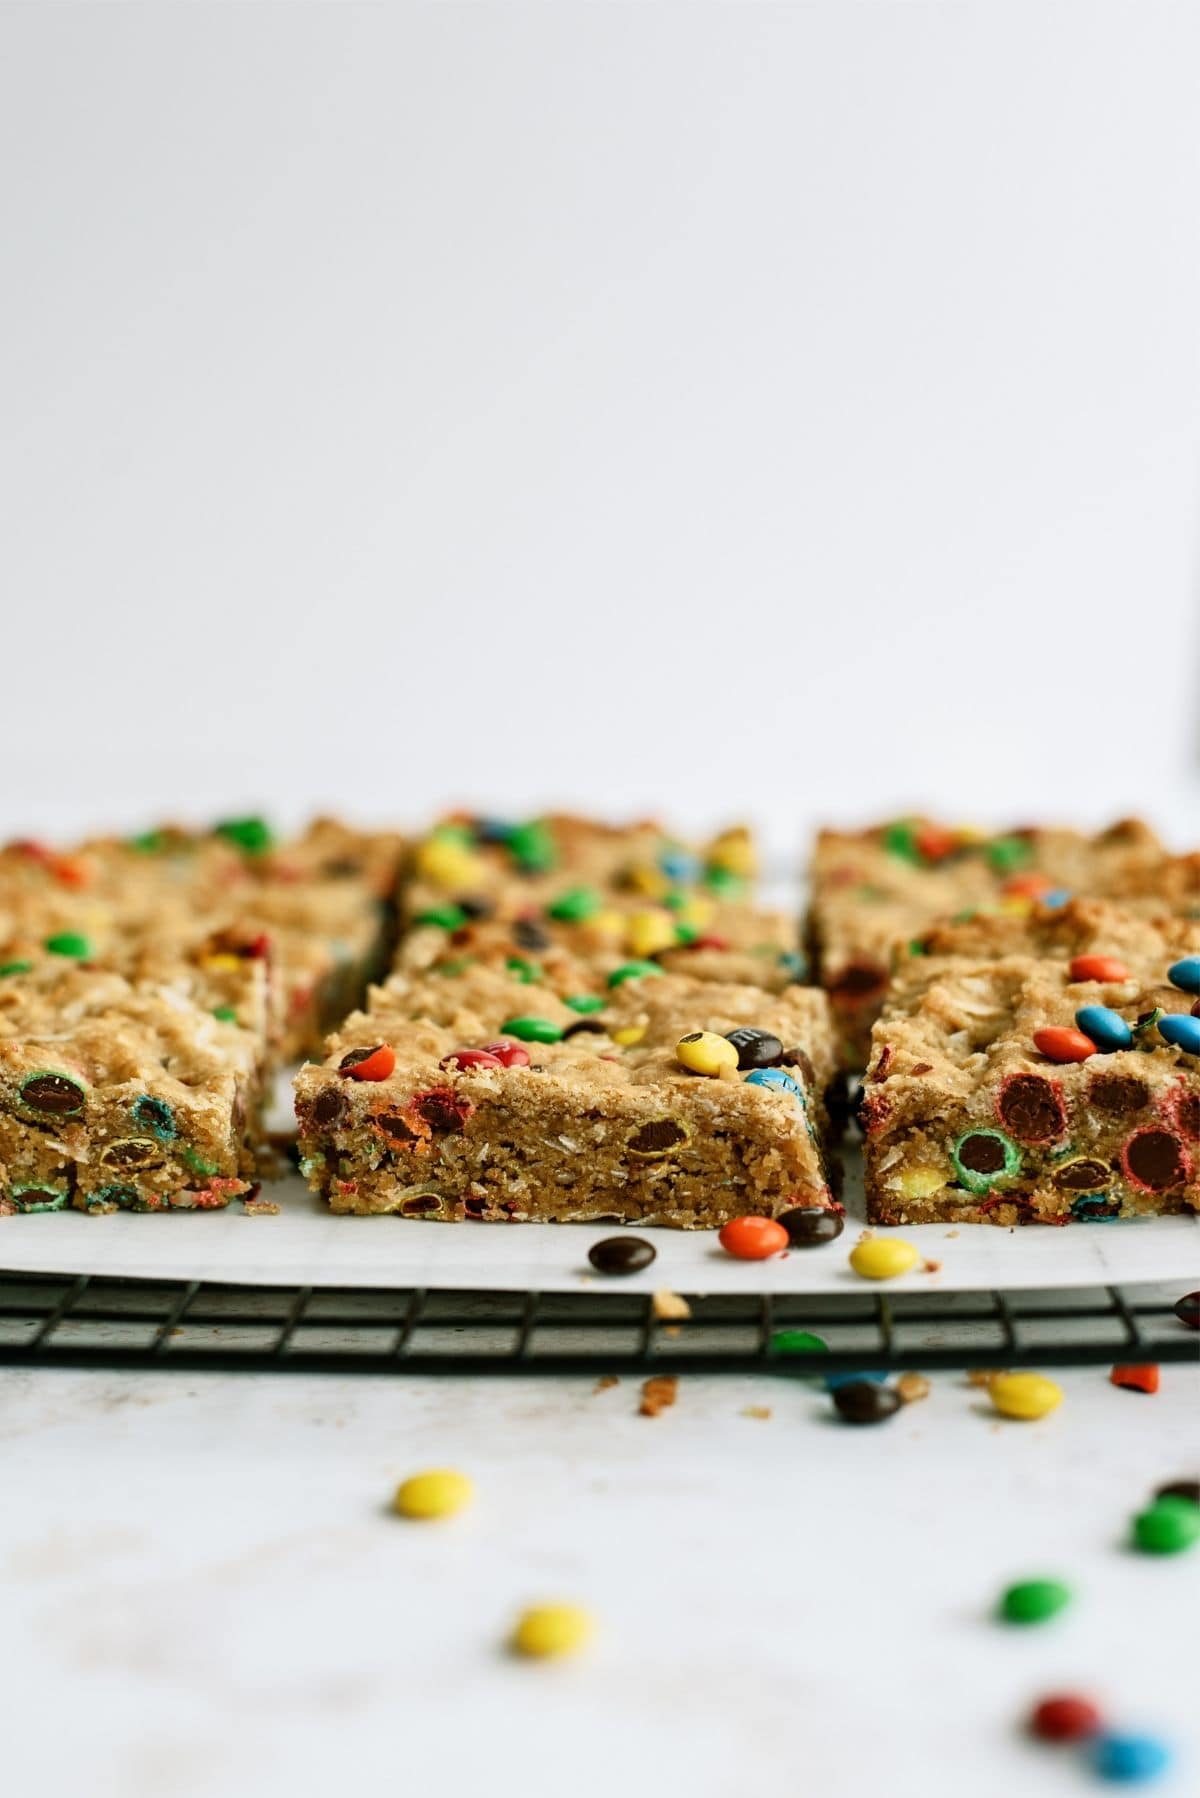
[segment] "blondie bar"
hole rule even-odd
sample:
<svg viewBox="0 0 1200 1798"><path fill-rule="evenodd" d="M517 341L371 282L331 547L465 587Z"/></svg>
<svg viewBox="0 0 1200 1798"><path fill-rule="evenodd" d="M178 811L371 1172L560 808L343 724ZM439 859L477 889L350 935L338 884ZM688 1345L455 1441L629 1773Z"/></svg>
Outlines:
<svg viewBox="0 0 1200 1798"><path fill-rule="evenodd" d="M575 889L565 903L554 899L544 906L529 905L506 916L467 916L456 906L425 915L402 937L395 960L398 971L414 974L433 968L461 969L476 964L505 968L516 977L546 985L563 995L577 990L580 968L593 967L606 975L625 965L654 961L660 968L694 978L780 990L805 978L795 925L789 916L691 894L674 906Z"/></svg>
<svg viewBox="0 0 1200 1798"><path fill-rule="evenodd" d="M836 1063L825 995L795 986L780 994L644 971L564 998L479 964L455 978L392 976L329 1042L323 1065L305 1065L296 1081L302 1167L333 1210L443 1219L624 1221L704 1229L744 1213L775 1215L792 1207L833 1204L825 1158L828 1123L823 1097ZM689 1071L680 1058L694 1053L681 1039L714 1056L715 1078Z"/></svg>
<svg viewBox="0 0 1200 1798"><path fill-rule="evenodd" d="M988 906L1024 911L1037 896L1104 895L1122 890L1149 893L1168 859L1156 835L1139 820L1125 820L1092 837L1066 829L1018 828L993 836L950 828L925 818L907 818L855 832L821 831L813 858L808 943L817 978L829 994L838 1020L846 1066L860 1070L869 1054L871 1027L883 1004L894 951L941 919Z"/></svg>
<svg viewBox="0 0 1200 1798"><path fill-rule="evenodd" d="M1191 1011L1200 983L1200 925L1173 917L1140 917L1103 903L1073 902L1058 916L1045 912L1030 919L980 918L931 933L932 953L910 958L899 969L874 1036L862 1103L869 1215L877 1222L1063 1223L1200 1209L1200 1022Z"/></svg>
<svg viewBox="0 0 1200 1798"><path fill-rule="evenodd" d="M227 1015L214 1014L210 977L191 965L150 957L136 979L47 954L37 961L0 965L0 1211L55 1211L69 1205L95 1212L221 1207L252 1192L263 1083L262 1037Z"/></svg>
<svg viewBox="0 0 1200 1798"><path fill-rule="evenodd" d="M360 999L367 983L386 967L393 934L392 894L401 845L395 835L354 831L330 820L318 820L296 838L277 844L261 820L241 819L200 834L165 825L133 839L94 839L62 853L35 843L15 843L0 852L0 937L73 943L81 958L119 967L130 942L173 949L206 940L216 955L262 959L270 965L270 1045L277 1059L295 1059L318 1044L324 1031Z"/></svg>
<svg viewBox="0 0 1200 1798"><path fill-rule="evenodd" d="M477 916L513 918L529 908L570 902L582 894L584 904L617 892L655 902L699 892L726 898L746 898L756 870L755 850L749 834L741 825L726 830L698 849L679 841L655 821L613 824L568 814L553 814L518 824L463 815L448 817L413 845L403 862L400 886L401 914L405 925L449 906Z"/></svg>

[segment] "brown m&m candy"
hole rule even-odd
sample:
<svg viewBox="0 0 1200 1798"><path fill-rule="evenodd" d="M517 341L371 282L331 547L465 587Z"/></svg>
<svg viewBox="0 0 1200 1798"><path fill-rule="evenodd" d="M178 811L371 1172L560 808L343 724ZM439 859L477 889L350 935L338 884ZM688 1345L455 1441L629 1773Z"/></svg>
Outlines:
<svg viewBox="0 0 1200 1798"><path fill-rule="evenodd" d="M737 1051L737 1066L740 1071L778 1066L783 1060L783 1045L779 1038L765 1030L745 1025L727 1033L726 1039Z"/></svg>
<svg viewBox="0 0 1200 1798"><path fill-rule="evenodd" d="M887 1420L901 1408L902 1400L894 1388L871 1380L852 1380L837 1385L831 1395L836 1409L844 1421L854 1424L873 1424Z"/></svg>
<svg viewBox="0 0 1200 1798"><path fill-rule="evenodd" d="M809 1248L825 1245L837 1239L844 1229L844 1218L830 1207L816 1206L794 1208L781 1214L778 1220L786 1230L790 1244L798 1248Z"/></svg>
<svg viewBox="0 0 1200 1798"><path fill-rule="evenodd" d="M650 1242L638 1236L628 1235L604 1238L591 1246L588 1252L589 1262L597 1271L607 1275L624 1275L639 1271L650 1265L656 1258L656 1250Z"/></svg>

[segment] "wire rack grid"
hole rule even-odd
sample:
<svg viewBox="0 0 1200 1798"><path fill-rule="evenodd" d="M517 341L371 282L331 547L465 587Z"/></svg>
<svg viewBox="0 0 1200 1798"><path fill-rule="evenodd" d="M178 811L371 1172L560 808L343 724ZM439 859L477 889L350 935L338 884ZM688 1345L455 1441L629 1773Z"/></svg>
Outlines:
<svg viewBox="0 0 1200 1798"><path fill-rule="evenodd" d="M566 1374L690 1372L713 1374L765 1372L791 1378L831 1373L1085 1364L1200 1361L1200 1335L1184 1326L1173 1309L1179 1294L1161 1287L1097 1287L1058 1292L986 1291L928 1296L875 1294L800 1299L760 1294L687 1297L688 1317L663 1318L649 1293L482 1292L426 1289L270 1288L181 1281L0 1274L0 1365L406 1374Z"/></svg>

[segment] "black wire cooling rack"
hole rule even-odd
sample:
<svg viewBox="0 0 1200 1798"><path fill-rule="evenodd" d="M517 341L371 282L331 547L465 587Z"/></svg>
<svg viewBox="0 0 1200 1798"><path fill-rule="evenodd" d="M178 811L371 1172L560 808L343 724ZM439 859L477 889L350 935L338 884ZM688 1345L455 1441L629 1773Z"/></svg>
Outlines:
<svg viewBox="0 0 1200 1798"><path fill-rule="evenodd" d="M568 1294L444 1290L234 1286L211 1283L0 1273L0 1365L11 1367L92 1367L434 1374L769 1373L795 1377L824 1373L1119 1362L1200 1362L1200 1335L1181 1324L1172 1307L1182 1292L1156 1286L1090 1288L1056 1292L987 1291L928 1296L869 1294L816 1298L760 1295L688 1296L688 1318L661 1318L650 1294L611 1292ZM828 1352L805 1350L797 1331L821 1337Z"/></svg>

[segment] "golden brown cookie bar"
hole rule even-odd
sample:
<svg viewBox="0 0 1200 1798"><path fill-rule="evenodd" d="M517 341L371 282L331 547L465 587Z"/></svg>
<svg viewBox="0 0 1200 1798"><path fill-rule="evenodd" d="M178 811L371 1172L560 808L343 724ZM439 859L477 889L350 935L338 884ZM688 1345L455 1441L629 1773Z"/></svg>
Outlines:
<svg viewBox="0 0 1200 1798"><path fill-rule="evenodd" d="M255 1032L212 1012L207 979L188 965L148 967L136 984L115 972L46 955L33 966L6 966L0 974L0 1211L53 1211L69 1205L92 1211L218 1208L252 1191L263 1077L262 1041Z"/></svg>
<svg viewBox="0 0 1200 1798"><path fill-rule="evenodd" d="M601 910L605 896L618 892L656 902L702 892L721 898L746 898L755 872L755 851L748 832L741 825L725 831L698 849L685 845L653 820L619 825L562 813L514 823L462 815L445 818L413 846L404 863L401 881L401 914L406 925L457 910L471 917L516 917L529 908L554 904Z"/></svg>
<svg viewBox="0 0 1200 1798"><path fill-rule="evenodd" d="M830 995L839 1024L847 1067L862 1068L869 1052L871 1027L882 1006L894 951L939 921L989 905L1024 911L1038 895L1103 895L1136 885L1147 894L1169 858L1155 834L1139 820L1125 820L1094 836L1067 829L1022 827L994 836L950 828L927 818L914 816L854 832L825 830L819 834L813 859L808 943L817 979Z"/></svg>
<svg viewBox="0 0 1200 1798"><path fill-rule="evenodd" d="M298 837L276 845L262 821L243 819L201 835L166 825L129 840L96 839L63 854L35 844L9 845L0 855L0 936L73 942L81 958L118 966L130 941L187 950L201 937L225 955L263 958L270 966L272 1049L279 1058L293 1059L318 1043L325 1028L358 1001L368 981L385 967L392 937L392 892L401 843L392 834L355 831L329 820L318 820Z"/></svg>
<svg viewBox="0 0 1200 1798"><path fill-rule="evenodd" d="M938 1221L999 1223L1091 1221L1200 1208L1200 1057L1184 1045L1200 1045L1200 1021L1191 1015L1200 927L1182 920L1138 918L1106 906L1075 902L1060 919L981 920L936 933L945 953L913 958L899 971L874 1035L862 1102L869 1215L880 1224Z"/></svg>
<svg viewBox="0 0 1200 1798"><path fill-rule="evenodd" d="M566 1004L554 993L477 965L456 979L394 977L329 1041L324 1065L305 1065L295 1081L303 1168L334 1211L449 1219L633 1222L709 1228L742 1213L776 1215L792 1206L833 1204L824 1155L827 1121L822 1094L835 1073L832 1032L825 995L795 986L779 995L665 974L631 976ZM740 1033L722 1078L687 1072L675 1050L681 1036Z"/></svg>
<svg viewBox="0 0 1200 1798"><path fill-rule="evenodd" d="M562 996L577 990L581 968L593 968L605 975L630 962L653 962L663 969L690 977L781 991L804 978L805 964L799 952L797 927L789 915L716 900L697 892L674 906L609 894L598 908L584 907L578 916L563 915L560 906L528 906L518 915L465 918L457 909L443 913L441 922L415 923L401 940L396 959L397 970L415 975L432 968L460 971L476 963L508 969L516 978L545 984Z"/></svg>
<svg viewBox="0 0 1200 1798"><path fill-rule="evenodd" d="M294 838L276 841L260 819L233 820L210 833L193 836L168 828L108 849L123 860L123 890L139 877L169 891L183 885L188 905L206 920L207 928L225 934L231 953L261 952L271 964L273 1046L278 1059L293 1060L318 1045L325 1030L360 999L367 983L385 968L394 932L393 889L403 843L394 833L361 831L329 819L317 819Z"/></svg>

